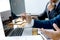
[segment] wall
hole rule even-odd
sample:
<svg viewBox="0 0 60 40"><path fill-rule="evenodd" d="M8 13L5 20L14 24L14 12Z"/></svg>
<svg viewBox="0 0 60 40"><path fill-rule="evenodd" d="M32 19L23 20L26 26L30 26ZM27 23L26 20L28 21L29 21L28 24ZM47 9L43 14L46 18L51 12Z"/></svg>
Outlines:
<svg viewBox="0 0 60 40"><path fill-rule="evenodd" d="M45 9L46 5L49 0L25 0L25 9L27 13L31 13L33 15L38 15L42 13Z"/></svg>
<svg viewBox="0 0 60 40"><path fill-rule="evenodd" d="M6 11L11 9L10 8L9 0L0 0L0 12Z"/></svg>

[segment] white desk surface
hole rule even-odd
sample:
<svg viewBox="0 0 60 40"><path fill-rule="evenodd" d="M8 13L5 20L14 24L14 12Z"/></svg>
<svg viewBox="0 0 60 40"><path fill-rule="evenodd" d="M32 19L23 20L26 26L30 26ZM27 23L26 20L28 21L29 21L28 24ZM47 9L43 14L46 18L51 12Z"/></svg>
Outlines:
<svg viewBox="0 0 60 40"><path fill-rule="evenodd" d="M32 28L24 28L24 30L22 36L32 36Z"/></svg>

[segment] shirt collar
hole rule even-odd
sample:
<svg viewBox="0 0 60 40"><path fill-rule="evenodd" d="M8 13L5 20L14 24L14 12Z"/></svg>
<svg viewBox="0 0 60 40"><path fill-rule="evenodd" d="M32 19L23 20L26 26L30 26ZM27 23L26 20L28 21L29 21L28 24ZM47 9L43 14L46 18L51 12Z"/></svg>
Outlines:
<svg viewBox="0 0 60 40"><path fill-rule="evenodd" d="M59 0L55 3L56 5L57 7L60 1Z"/></svg>
<svg viewBox="0 0 60 40"><path fill-rule="evenodd" d="M54 4L53 2L53 5L59 6L58 5L60 1L59 0Z"/></svg>

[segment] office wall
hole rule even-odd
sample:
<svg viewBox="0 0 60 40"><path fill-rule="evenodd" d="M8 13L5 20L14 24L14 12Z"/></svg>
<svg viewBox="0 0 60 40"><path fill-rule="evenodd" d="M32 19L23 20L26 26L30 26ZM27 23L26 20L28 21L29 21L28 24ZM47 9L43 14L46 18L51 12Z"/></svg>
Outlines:
<svg viewBox="0 0 60 40"><path fill-rule="evenodd" d="M41 14L44 10L46 6L46 5L49 0L25 0L25 9L27 13L31 13L32 15L36 15Z"/></svg>
<svg viewBox="0 0 60 40"><path fill-rule="evenodd" d="M5 11L10 10L10 5L9 0L0 0L0 12L1 12Z"/></svg>

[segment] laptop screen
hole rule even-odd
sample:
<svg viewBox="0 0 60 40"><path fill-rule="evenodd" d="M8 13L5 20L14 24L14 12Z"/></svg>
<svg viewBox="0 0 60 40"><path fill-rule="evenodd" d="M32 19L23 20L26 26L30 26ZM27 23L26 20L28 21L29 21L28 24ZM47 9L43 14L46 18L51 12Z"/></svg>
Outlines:
<svg viewBox="0 0 60 40"><path fill-rule="evenodd" d="M14 29L13 26L13 24L11 24L12 22L11 18L10 20L11 15L11 11L9 10L7 11L1 12L1 17L3 26L4 32L6 37L9 36L21 36L23 32L24 28L18 28ZM14 34L15 35L13 35L13 34Z"/></svg>

